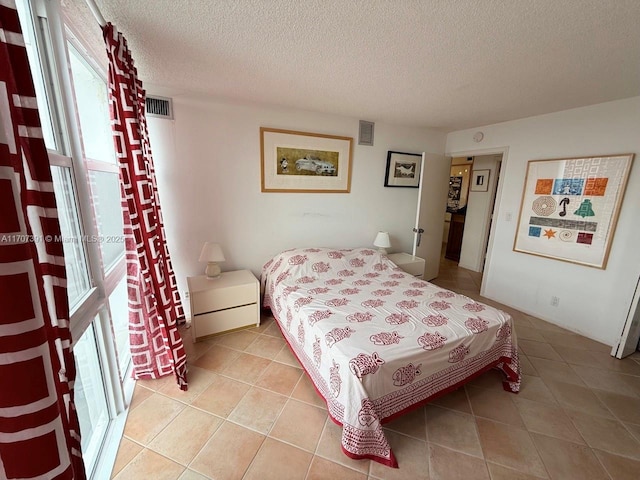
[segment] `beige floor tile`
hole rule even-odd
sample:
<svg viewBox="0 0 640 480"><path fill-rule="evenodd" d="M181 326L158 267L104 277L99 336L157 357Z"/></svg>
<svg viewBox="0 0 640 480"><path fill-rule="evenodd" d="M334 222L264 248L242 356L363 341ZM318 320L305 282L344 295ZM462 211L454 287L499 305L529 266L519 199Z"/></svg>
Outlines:
<svg viewBox="0 0 640 480"><path fill-rule="evenodd" d="M589 447L534 433L532 436L534 442L544 462L546 468L552 480L567 480L571 479L590 480L608 480L608 476Z"/></svg>
<svg viewBox="0 0 640 480"><path fill-rule="evenodd" d="M589 366L598 367L599 363L595 356L595 353L589 350L580 349L565 347L561 348L558 348L558 352L563 359L565 361L570 364L579 365L585 365Z"/></svg>
<svg viewBox="0 0 640 480"><path fill-rule="evenodd" d="M207 351L211 348L211 344L203 341L193 343L191 336L189 332L188 337L183 335L183 343L187 357L187 362L191 364Z"/></svg>
<svg viewBox="0 0 640 480"><path fill-rule="evenodd" d="M416 480L429 479L429 456L426 442L422 441L390 431L386 431L385 434L390 444L400 468L391 468L376 462L372 462L370 468L370 476L385 480L404 480L409 479Z"/></svg>
<svg viewBox="0 0 640 480"><path fill-rule="evenodd" d="M470 455L482 458L483 456L482 450L477 432L475 418L470 415L430 405L426 407L427 421L427 428L428 442L452 449Z"/></svg>
<svg viewBox="0 0 640 480"><path fill-rule="evenodd" d="M165 385L157 392L185 403L190 403L206 389L212 382L215 377L214 373L208 370L194 366L190 366L187 373L188 385L188 390L186 391L181 390L177 385Z"/></svg>
<svg viewBox="0 0 640 480"><path fill-rule="evenodd" d="M241 353L234 362L229 365L223 370L222 374L247 383L253 384L267 368L270 364L271 360L254 355L245 353Z"/></svg>
<svg viewBox="0 0 640 480"><path fill-rule="evenodd" d="M521 372L524 376L524 374L534 376L538 376L538 374L535 368L526 355L522 354L523 355L519 355L519 361L521 369Z"/></svg>
<svg viewBox="0 0 640 480"><path fill-rule="evenodd" d="M269 359L274 359L278 354L286 342L281 338L271 337L267 335L261 335L245 349L245 352Z"/></svg>
<svg viewBox="0 0 640 480"><path fill-rule="evenodd" d="M243 330L213 337L212 339L208 340L208 343L220 345L242 351L246 348L258 338L259 334L252 329L250 330Z"/></svg>
<svg viewBox="0 0 640 480"><path fill-rule="evenodd" d="M481 417L490 419L518 427L525 427L517 409L511 398L515 395L502 389L498 390L494 389L484 389L472 387L468 387L467 391L472 409L473 413L476 417Z"/></svg>
<svg viewBox="0 0 640 480"><path fill-rule="evenodd" d="M539 375L545 382L549 380L585 386L584 382L569 365L562 361L557 361L533 357L528 357Z"/></svg>
<svg viewBox="0 0 640 480"><path fill-rule="evenodd" d="M238 351L219 345L212 345L210 349L196 360L194 363L195 366L209 370L217 373L221 372L235 361L240 354Z"/></svg>
<svg viewBox="0 0 640 480"><path fill-rule="evenodd" d="M519 393L517 395L518 398L525 398L529 400L553 404L557 404L557 401L553 394L545 382L540 377L522 374L522 381Z"/></svg>
<svg viewBox="0 0 640 480"><path fill-rule="evenodd" d="M599 367L608 370L629 375L640 376L640 364L630 358L619 359L612 357L609 353L597 352L592 352L592 353Z"/></svg>
<svg viewBox="0 0 640 480"><path fill-rule="evenodd" d="M461 387L431 401L430 404L440 406L465 413L472 414L465 387Z"/></svg>
<svg viewBox="0 0 640 480"><path fill-rule="evenodd" d="M155 393L129 413L124 431L124 435L137 442L146 445L184 409L185 405L180 402L169 398L157 393Z"/></svg>
<svg viewBox="0 0 640 480"><path fill-rule="evenodd" d="M289 347L285 344L277 355L274 359L277 362L283 363L300 369L302 368L300 364L295 356L291 351Z"/></svg>
<svg viewBox="0 0 640 480"><path fill-rule="evenodd" d="M570 332L558 326L553 324L529 315L525 317L529 321L532 327L538 329L542 335L546 337L544 334L550 332L554 332L564 334L570 334Z"/></svg>
<svg viewBox="0 0 640 480"><path fill-rule="evenodd" d="M136 386L140 386L151 390L156 391L168 384L174 385L176 384L176 380L174 375L166 375L157 379L144 379L136 380Z"/></svg>
<svg viewBox="0 0 640 480"><path fill-rule="evenodd" d="M598 450L594 450L594 452L601 462L605 469L614 480L637 480L640 476L640 461L622 457Z"/></svg>
<svg viewBox="0 0 640 480"><path fill-rule="evenodd" d="M590 415L581 412L567 411L577 429L590 447L606 451L614 454L621 455L640 460L640 444L627 430L622 423L616 420Z"/></svg>
<svg viewBox="0 0 640 480"><path fill-rule="evenodd" d="M263 435L227 421L226 420L218 429L189 466L190 469L214 479L237 480L241 479L257 453L265 438Z"/></svg>
<svg viewBox="0 0 640 480"><path fill-rule="evenodd" d="M187 466L213 434L223 421L222 419L188 406L187 406L169 425L152 440L148 447L161 454L183 465Z"/></svg>
<svg viewBox="0 0 640 480"><path fill-rule="evenodd" d="M538 330L530 326L530 322L527 320L517 320L515 326L515 330L517 339L519 344L523 340L531 340L541 342L547 342Z"/></svg>
<svg viewBox="0 0 640 480"><path fill-rule="evenodd" d="M179 478L178 480L209 480L210 477L205 476L198 473L192 470L188 469L183 472L183 473Z"/></svg>
<svg viewBox="0 0 640 480"><path fill-rule="evenodd" d="M522 339L518 338L518 345L527 356L559 361L563 361L563 359L551 345L545 342Z"/></svg>
<svg viewBox="0 0 640 480"><path fill-rule="evenodd" d="M546 470L527 431L516 427L478 418L476 419L481 443L485 458L488 461L520 471L527 474L546 478Z"/></svg>
<svg viewBox="0 0 640 480"><path fill-rule="evenodd" d="M113 469L111 475L112 477L116 475L137 455L143 450L142 446L128 439L123 437L120 442L118 450Z"/></svg>
<svg viewBox="0 0 640 480"><path fill-rule="evenodd" d="M297 480L304 480L310 465L313 455L300 449L273 439L267 438L262 445L255 458L242 480L280 480L284 479Z"/></svg>
<svg viewBox="0 0 640 480"><path fill-rule="evenodd" d="M324 400L317 392L313 384L306 374L301 376L301 377L293 392L292 391L291 397L326 409L326 404Z"/></svg>
<svg viewBox="0 0 640 480"><path fill-rule="evenodd" d="M628 396L600 390L592 390L595 394L613 413L620 420L636 424L640 424L640 399L638 398Z"/></svg>
<svg viewBox="0 0 640 480"><path fill-rule="evenodd" d="M327 418L324 429L321 435L316 451L317 455L331 461L363 473L368 473L371 462L370 460L354 460L344 454L341 447L342 428L334 423L330 418Z"/></svg>
<svg viewBox="0 0 640 480"><path fill-rule="evenodd" d="M565 348L590 349L591 345L591 341L589 341L580 335L569 332L547 331L541 331L541 333L547 342L560 348Z"/></svg>
<svg viewBox="0 0 640 480"><path fill-rule="evenodd" d="M139 454L114 478L118 480L148 479L161 480L175 480L180 477L185 468L182 466L148 449L145 449Z"/></svg>
<svg viewBox="0 0 640 480"><path fill-rule="evenodd" d="M325 410L293 399L289 399L283 409L272 429L268 436L281 440L308 451L314 453L327 419L327 414Z"/></svg>
<svg viewBox="0 0 640 480"><path fill-rule="evenodd" d="M640 393L632 383L636 379L640 382L640 378L630 376L609 371L591 368L592 367L574 365L573 368L577 374L581 377L588 386L594 389L606 390L611 392L634 397L640 397Z"/></svg>
<svg viewBox="0 0 640 480"><path fill-rule="evenodd" d="M130 405L129 406L129 411L131 411L135 408L141 403L152 395L155 391L145 387L144 387L137 381L135 386Z"/></svg>
<svg viewBox="0 0 640 480"><path fill-rule="evenodd" d="M287 401L287 397L256 387L252 387L242 399L228 417L228 419L239 424L265 434L269 432Z"/></svg>
<svg viewBox="0 0 640 480"><path fill-rule="evenodd" d="M255 383L255 385L275 392L287 396L289 396L297 384L300 378L303 373L301 369L282 364L274 361L269 364Z"/></svg>
<svg viewBox="0 0 640 480"><path fill-rule="evenodd" d="M274 320L262 333L265 335L280 339L283 339L282 334L278 326L276 321Z"/></svg>
<svg viewBox="0 0 640 480"><path fill-rule="evenodd" d="M597 397L592 390L587 387L564 383L563 382L547 381L549 389L557 400L559 404L566 408L594 415L598 415L603 417L614 418L609 410Z"/></svg>
<svg viewBox="0 0 640 480"><path fill-rule="evenodd" d="M577 443L584 444L582 437L569 418L561 407L528 400L521 398L516 398L514 401L526 426L528 431L539 433Z"/></svg>
<svg viewBox="0 0 640 480"><path fill-rule="evenodd" d="M343 480L367 480L367 475L322 458L315 455L312 460L306 480L324 480L328 479Z"/></svg>
<svg viewBox="0 0 640 480"><path fill-rule="evenodd" d="M447 449L437 445L429 444L430 480L466 480L470 479L479 480L490 480L489 474L484 460Z"/></svg>
<svg viewBox="0 0 640 480"><path fill-rule="evenodd" d="M212 383L190 404L193 406L202 409L219 416L225 418L230 414L251 387L247 384L223 376L217 375L213 379Z"/></svg>
<svg viewBox="0 0 640 480"><path fill-rule="evenodd" d="M636 438L636 440L640 441L640 425L631 424L626 422L623 422L628 431Z"/></svg>
<svg viewBox="0 0 640 480"><path fill-rule="evenodd" d="M425 441L426 439L426 426L425 407L419 407L412 411L407 413L389 422L384 424L384 427L399 433L406 435Z"/></svg>
<svg viewBox="0 0 640 480"><path fill-rule="evenodd" d="M521 472L489 462L487 462L487 466L491 476L491 480L536 480L542 478L531 475L525 474ZM545 476L544 478L549 478Z"/></svg>

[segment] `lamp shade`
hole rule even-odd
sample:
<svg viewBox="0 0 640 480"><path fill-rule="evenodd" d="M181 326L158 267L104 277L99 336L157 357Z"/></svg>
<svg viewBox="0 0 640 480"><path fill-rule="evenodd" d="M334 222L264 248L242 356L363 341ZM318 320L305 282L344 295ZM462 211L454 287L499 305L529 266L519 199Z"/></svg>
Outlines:
<svg viewBox="0 0 640 480"><path fill-rule="evenodd" d="M199 262L221 262L225 260L225 258L220 245L216 243L206 242L203 247L199 258Z"/></svg>
<svg viewBox="0 0 640 480"><path fill-rule="evenodd" d="M373 243L374 246L381 248L387 248L391 247L390 238L388 232L384 232L380 231L381 232L378 232L375 239Z"/></svg>

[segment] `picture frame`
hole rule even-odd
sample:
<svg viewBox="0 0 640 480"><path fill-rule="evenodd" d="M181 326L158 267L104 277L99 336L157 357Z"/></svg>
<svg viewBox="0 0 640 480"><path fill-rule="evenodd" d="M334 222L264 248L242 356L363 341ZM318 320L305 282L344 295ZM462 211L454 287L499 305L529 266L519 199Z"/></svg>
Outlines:
<svg viewBox="0 0 640 480"><path fill-rule="evenodd" d="M296 193L349 193L351 185L352 157L353 137L348 137L261 127L260 132L261 164L261 192Z"/></svg>
<svg viewBox="0 0 640 480"><path fill-rule="evenodd" d="M393 151L388 151L384 185L386 187L397 187L418 188L419 186L422 164L422 155L418 154Z"/></svg>
<svg viewBox="0 0 640 480"><path fill-rule="evenodd" d="M605 269L632 163L635 154L612 155L541 160L531 160L528 163L513 251L520 252L601 269Z"/></svg>
<svg viewBox="0 0 640 480"><path fill-rule="evenodd" d="M475 192L487 192L489 187L489 180L491 171L489 169L483 170L473 170L472 173L470 188L470 191Z"/></svg>

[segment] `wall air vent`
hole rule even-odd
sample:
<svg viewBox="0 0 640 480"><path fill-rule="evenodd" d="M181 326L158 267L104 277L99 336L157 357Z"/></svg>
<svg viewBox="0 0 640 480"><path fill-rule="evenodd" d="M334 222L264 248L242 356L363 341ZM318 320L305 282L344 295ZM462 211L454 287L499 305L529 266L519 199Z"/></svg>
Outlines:
<svg viewBox="0 0 640 480"><path fill-rule="evenodd" d="M359 125L359 139L358 144L360 145L373 146L374 134L374 123L366 121L360 120Z"/></svg>
<svg viewBox="0 0 640 480"><path fill-rule="evenodd" d="M155 96L146 96L146 114L149 116L162 118L169 119L173 119L172 99L168 98Z"/></svg>

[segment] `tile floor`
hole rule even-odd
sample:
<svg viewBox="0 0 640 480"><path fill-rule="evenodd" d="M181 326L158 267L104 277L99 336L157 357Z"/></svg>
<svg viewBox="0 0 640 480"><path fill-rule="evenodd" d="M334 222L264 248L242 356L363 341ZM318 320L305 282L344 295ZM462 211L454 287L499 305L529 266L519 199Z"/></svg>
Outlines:
<svg viewBox="0 0 640 480"><path fill-rule="evenodd" d="M179 391L172 378L138 382L112 476L118 479L257 479L261 480L316 479L348 480L399 479L479 479L510 480L543 478L558 479L640 479L640 351L622 361L609 357L610 348L479 296L480 275L460 268L443 258L440 276L434 283L497 306L511 313L515 320L523 373L522 390L516 395L503 391L499 372L492 371L428 405L387 425L387 435L401 467L395 470L370 461L353 461L340 451L340 429L329 420L324 405L285 344L273 319L265 315L261 326L193 344L189 330L183 333L189 361L189 391Z"/></svg>

